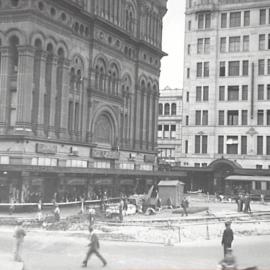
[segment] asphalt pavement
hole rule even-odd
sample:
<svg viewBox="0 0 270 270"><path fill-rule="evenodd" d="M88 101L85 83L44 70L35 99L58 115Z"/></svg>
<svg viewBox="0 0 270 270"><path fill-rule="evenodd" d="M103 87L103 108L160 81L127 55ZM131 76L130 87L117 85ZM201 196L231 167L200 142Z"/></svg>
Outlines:
<svg viewBox="0 0 270 270"><path fill-rule="evenodd" d="M215 240L205 241L199 242L194 242L183 244L176 246L169 246L116 242L101 242L101 252L108 262L106 269L110 270L135 270L144 269L184 270L194 269L198 270L209 269L216 269L217 263L222 257L223 250L219 241ZM86 253L88 240L83 237L79 237L68 233L58 232L28 231L24 245L23 256L25 263L25 270L76 270L81 269L81 263ZM236 238L233 247L238 263L240 269L254 265L258 266L259 270L269 270L270 266L270 258L269 254L270 246L270 236L245 237ZM3 256L12 256L12 252L14 243L13 233L13 229L2 229L0 233L0 253ZM88 264L88 269L102 269L102 264L94 254ZM3 265L0 268L4 270Z"/></svg>

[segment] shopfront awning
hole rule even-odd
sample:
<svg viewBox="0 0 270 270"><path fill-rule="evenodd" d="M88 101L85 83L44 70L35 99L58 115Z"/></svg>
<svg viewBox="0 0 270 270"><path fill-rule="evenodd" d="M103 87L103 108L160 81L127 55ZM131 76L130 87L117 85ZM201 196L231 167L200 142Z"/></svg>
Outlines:
<svg viewBox="0 0 270 270"><path fill-rule="evenodd" d="M241 175L231 175L227 177L226 176L225 180L234 181L255 181L266 182L270 182L270 176L257 176Z"/></svg>

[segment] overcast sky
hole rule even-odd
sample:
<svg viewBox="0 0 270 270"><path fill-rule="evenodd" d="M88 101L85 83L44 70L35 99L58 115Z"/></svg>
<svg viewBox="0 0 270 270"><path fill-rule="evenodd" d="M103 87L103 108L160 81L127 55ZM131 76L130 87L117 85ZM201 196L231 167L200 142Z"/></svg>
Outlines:
<svg viewBox="0 0 270 270"><path fill-rule="evenodd" d="M172 88L182 88L183 84L183 72L184 50L184 27L185 19L184 15L185 7L185 0L168 0L167 11L163 21L163 50L169 55L162 59L161 67L160 86L160 90L168 86Z"/></svg>

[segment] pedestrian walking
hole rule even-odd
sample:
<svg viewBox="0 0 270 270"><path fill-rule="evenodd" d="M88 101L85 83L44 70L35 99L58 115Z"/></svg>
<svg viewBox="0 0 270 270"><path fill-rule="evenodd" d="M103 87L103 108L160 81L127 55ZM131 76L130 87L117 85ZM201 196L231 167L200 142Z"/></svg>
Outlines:
<svg viewBox="0 0 270 270"><path fill-rule="evenodd" d="M260 196L261 204L265 204L264 195L262 192Z"/></svg>
<svg viewBox="0 0 270 270"><path fill-rule="evenodd" d="M246 213L251 212L250 202L251 200L250 199L250 195L248 193L245 195L244 202L244 212Z"/></svg>
<svg viewBox="0 0 270 270"><path fill-rule="evenodd" d="M12 215L15 211L15 202L16 202L14 198L12 197L10 201L9 214Z"/></svg>
<svg viewBox="0 0 270 270"><path fill-rule="evenodd" d="M15 230L14 235L16 241L15 245L14 260L20 262L22 261L22 257L21 256L22 252L22 248L24 240L24 238L26 235L26 233L22 226L22 222L20 221L18 224L18 225Z"/></svg>
<svg viewBox="0 0 270 270"><path fill-rule="evenodd" d="M94 232L93 227L89 226L89 230L90 234L89 239L90 239L89 248L86 255L85 259L83 260L82 267L87 267L87 265L88 261L92 254L94 254L102 261L104 268L107 264L107 262L106 261L100 253L99 250L100 246L98 237Z"/></svg>
<svg viewBox="0 0 270 270"><path fill-rule="evenodd" d="M88 213L88 218L90 227L91 226L93 226L95 221L95 216L96 212L94 208L89 208Z"/></svg>
<svg viewBox="0 0 270 270"><path fill-rule="evenodd" d="M225 222L225 229L223 233L221 245L222 244L224 248L224 256L226 255L228 247L229 248L231 248L232 243L234 238L232 229L231 228L231 223L232 222L229 221Z"/></svg>
<svg viewBox="0 0 270 270"><path fill-rule="evenodd" d="M56 220L57 222L60 221L60 214L61 212L58 204L57 203L54 211L55 222Z"/></svg>
<svg viewBox="0 0 270 270"><path fill-rule="evenodd" d="M42 200L40 199L37 205L38 209L37 218L40 223L43 219L42 208Z"/></svg>
<svg viewBox="0 0 270 270"><path fill-rule="evenodd" d="M181 207L183 208L182 216L184 216L184 213L187 217L188 216L187 209L189 204L187 199L185 198L187 197L184 197L181 203Z"/></svg>
<svg viewBox="0 0 270 270"><path fill-rule="evenodd" d="M119 206L119 218L120 222L123 222L123 214L124 202L121 198Z"/></svg>

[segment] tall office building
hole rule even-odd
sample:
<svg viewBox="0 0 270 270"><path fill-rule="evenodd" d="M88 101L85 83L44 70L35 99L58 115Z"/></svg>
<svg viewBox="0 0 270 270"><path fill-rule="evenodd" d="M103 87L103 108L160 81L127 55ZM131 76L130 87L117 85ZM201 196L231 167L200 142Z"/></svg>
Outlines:
<svg viewBox="0 0 270 270"><path fill-rule="evenodd" d="M164 161L163 165L165 170L166 166L171 164L173 166L181 164L180 160L181 152L181 136L182 114L182 89L174 89L167 87L160 90L159 106L158 129L158 152L159 160ZM162 162L161 161L160 166L161 166Z"/></svg>
<svg viewBox="0 0 270 270"><path fill-rule="evenodd" d="M270 31L270 1L263 0L186 0L186 7L184 82L184 92L183 96L184 104L183 112L182 155L186 167L195 167L192 179L194 186L216 191L226 189L242 188L248 190L270 190L270 172Z"/></svg>
<svg viewBox="0 0 270 270"><path fill-rule="evenodd" d="M158 111L160 60L165 54L161 50L162 32L162 19L166 12L167 0L56 0L0 0L0 44L1 48L0 93L0 201L7 201L11 195L19 201L28 201L30 194L41 194L45 201L50 201L56 191L61 196L72 193L73 197L99 190L107 190L111 195L119 193L122 187L134 187L143 184L147 174L151 178L155 170L155 160L157 138L156 134ZM140 176L140 183L136 182Z"/></svg>

